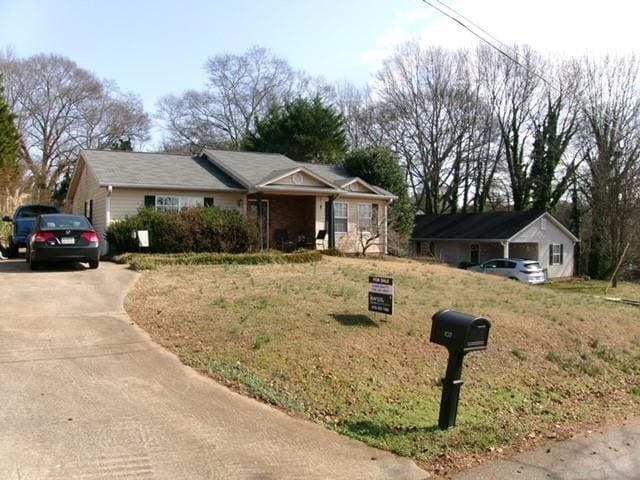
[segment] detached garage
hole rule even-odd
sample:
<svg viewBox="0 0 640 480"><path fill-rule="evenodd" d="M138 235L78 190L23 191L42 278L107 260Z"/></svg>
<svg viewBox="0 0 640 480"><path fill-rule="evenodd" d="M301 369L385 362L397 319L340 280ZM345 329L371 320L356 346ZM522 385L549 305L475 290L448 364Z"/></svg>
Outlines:
<svg viewBox="0 0 640 480"><path fill-rule="evenodd" d="M413 254L419 257L433 257L451 265L478 264L494 258L519 258L538 261L546 271L549 278L570 277L574 275L574 248L578 239L552 215L542 212L494 212L490 213L427 215L418 215L412 237Z"/></svg>

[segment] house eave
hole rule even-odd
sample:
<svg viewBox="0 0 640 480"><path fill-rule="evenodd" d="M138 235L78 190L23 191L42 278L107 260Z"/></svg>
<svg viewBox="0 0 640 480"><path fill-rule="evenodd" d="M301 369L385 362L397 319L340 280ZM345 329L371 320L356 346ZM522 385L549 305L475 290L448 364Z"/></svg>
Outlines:
<svg viewBox="0 0 640 480"><path fill-rule="evenodd" d="M413 237L412 240L415 241L436 241L465 242L488 243L498 243L508 241L510 240L507 238L494 238L490 239L466 238L449 238L427 237Z"/></svg>
<svg viewBox="0 0 640 480"><path fill-rule="evenodd" d="M266 193L283 194L302 195L311 194L334 195L339 195L344 193L337 189L333 189L310 187L273 186L261 186L249 190L249 193Z"/></svg>
<svg viewBox="0 0 640 480"><path fill-rule="evenodd" d="M241 188L213 188L205 186L187 186L181 185L159 184L128 184L126 183L102 182L98 185L101 187L106 187L111 186L115 188L144 189L169 190L196 191L218 192L225 193L223 192L236 193L247 193L247 189Z"/></svg>

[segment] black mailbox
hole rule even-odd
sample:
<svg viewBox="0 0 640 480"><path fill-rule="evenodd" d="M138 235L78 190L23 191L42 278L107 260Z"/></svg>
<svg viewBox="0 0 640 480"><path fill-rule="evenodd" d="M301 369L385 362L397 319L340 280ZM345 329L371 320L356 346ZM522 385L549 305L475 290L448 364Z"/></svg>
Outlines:
<svg viewBox="0 0 640 480"><path fill-rule="evenodd" d="M461 377L464 356L469 352L487 350L489 332L491 325L487 319L454 311L449 309L443 309L432 315L431 342L444 346L449 350L449 356L446 373L442 381L443 386L438 425L440 429L447 429L455 426L461 385L463 384Z"/></svg>
<svg viewBox="0 0 640 480"><path fill-rule="evenodd" d="M487 319L458 312L448 309L443 309L433 315L430 341L437 344L444 346L451 351L466 353L474 351L487 350L490 323Z"/></svg>

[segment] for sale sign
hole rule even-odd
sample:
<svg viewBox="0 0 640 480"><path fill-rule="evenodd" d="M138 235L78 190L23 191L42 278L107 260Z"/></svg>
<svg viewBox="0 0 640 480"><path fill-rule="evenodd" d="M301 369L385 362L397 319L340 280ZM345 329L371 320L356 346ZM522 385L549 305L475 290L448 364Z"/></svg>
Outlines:
<svg viewBox="0 0 640 480"><path fill-rule="evenodd" d="M370 276L369 281L368 307L369 311L388 314L392 314L393 310L393 301L394 291L393 278L388 277Z"/></svg>

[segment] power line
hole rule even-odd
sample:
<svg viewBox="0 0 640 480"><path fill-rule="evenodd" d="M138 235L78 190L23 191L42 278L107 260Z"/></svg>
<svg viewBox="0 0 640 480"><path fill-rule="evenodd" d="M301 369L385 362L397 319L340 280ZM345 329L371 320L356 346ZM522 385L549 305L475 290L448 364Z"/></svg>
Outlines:
<svg viewBox="0 0 640 480"><path fill-rule="evenodd" d="M482 35L475 31L461 20L443 10L428 0L420 0L424 3L458 24L473 35L519 66L532 74L541 80L550 87L556 91L561 92L561 90L543 76L528 66L524 64L517 58L519 54L508 46L467 18L439 0L435 0L446 8L450 10L460 17L466 20L492 39L494 40L493 42L489 40ZM511 55L494 43L496 42L508 49L513 51L515 56Z"/></svg>

